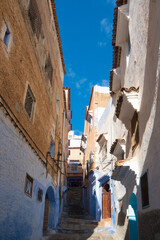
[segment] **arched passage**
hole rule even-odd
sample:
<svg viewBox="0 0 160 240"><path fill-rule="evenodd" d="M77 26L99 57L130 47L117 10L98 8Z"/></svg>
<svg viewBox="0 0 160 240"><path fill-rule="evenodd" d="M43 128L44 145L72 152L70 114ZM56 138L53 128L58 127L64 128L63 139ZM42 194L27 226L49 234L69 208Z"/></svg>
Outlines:
<svg viewBox="0 0 160 240"><path fill-rule="evenodd" d="M130 198L129 205L129 226L130 236L130 240L138 240L138 229L137 214L137 199L135 194L133 193L132 193Z"/></svg>
<svg viewBox="0 0 160 240"><path fill-rule="evenodd" d="M44 214L43 225L43 232L44 232L49 228L54 228L54 217L55 213L54 215L55 209L55 198L53 189L50 185L50 188L49 186L46 192L45 198L45 202Z"/></svg>

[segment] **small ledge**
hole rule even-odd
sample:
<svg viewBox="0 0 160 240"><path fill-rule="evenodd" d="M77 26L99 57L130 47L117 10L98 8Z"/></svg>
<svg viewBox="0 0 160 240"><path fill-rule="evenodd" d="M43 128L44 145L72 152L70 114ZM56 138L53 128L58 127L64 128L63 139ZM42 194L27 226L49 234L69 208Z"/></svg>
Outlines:
<svg viewBox="0 0 160 240"><path fill-rule="evenodd" d="M140 107L139 98L139 88L136 88L133 87L129 88L125 88L121 89L121 96L120 94L118 101L117 99L117 104L115 112L115 115L124 123L126 123L131 120L133 115L135 111L139 112Z"/></svg>
<svg viewBox="0 0 160 240"><path fill-rule="evenodd" d="M117 27L116 42L116 46L121 46L123 42L127 41L128 37L128 33L129 17L129 9L128 4L125 4L118 8L118 16Z"/></svg>
<svg viewBox="0 0 160 240"><path fill-rule="evenodd" d="M110 150L110 153L116 157L120 160L123 159L126 151L126 143L124 138L118 138L120 139L116 139L113 143Z"/></svg>

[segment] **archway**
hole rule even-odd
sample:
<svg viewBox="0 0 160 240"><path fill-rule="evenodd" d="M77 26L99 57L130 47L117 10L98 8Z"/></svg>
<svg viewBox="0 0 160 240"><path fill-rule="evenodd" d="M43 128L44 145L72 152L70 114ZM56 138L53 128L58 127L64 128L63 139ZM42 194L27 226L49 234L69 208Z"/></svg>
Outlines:
<svg viewBox="0 0 160 240"><path fill-rule="evenodd" d="M129 228L130 236L130 240L138 240L138 229L137 214L137 199L135 194L133 193L132 193L130 198L129 205L129 213L128 211L129 219Z"/></svg>
<svg viewBox="0 0 160 240"><path fill-rule="evenodd" d="M48 228L53 229L54 227L54 217L55 213L54 215L55 209L55 198L53 189L50 185L50 188L49 186L46 192L45 201L44 215L43 224L43 232L45 232Z"/></svg>

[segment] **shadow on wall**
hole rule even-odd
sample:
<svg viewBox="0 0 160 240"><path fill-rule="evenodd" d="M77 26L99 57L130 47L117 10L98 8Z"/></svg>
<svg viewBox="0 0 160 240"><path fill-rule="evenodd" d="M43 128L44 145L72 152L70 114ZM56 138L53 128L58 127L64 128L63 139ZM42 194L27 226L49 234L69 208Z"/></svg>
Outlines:
<svg viewBox="0 0 160 240"><path fill-rule="evenodd" d="M136 184L136 176L135 172L131 170L129 166L117 166L113 174L112 179L118 181L120 181L123 186L125 187L126 191L127 191L122 200L122 206L118 215L118 225L120 226L124 226L126 216L128 207L128 204L123 205L125 204L123 203L129 203L129 201L128 197L132 195L133 189ZM128 188L128 181L130 182L129 189Z"/></svg>
<svg viewBox="0 0 160 240"><path fill-rule="evenodd" d="M158 240L160 239L160 202L159 204L160 194L159 187L160 183L159 176L160 168L160 164L159 160L160 152L159 142L160 138L160 122L159 118L160 114L160 88L159 84L160 76L160 49L159 51L160 43L160 33L159 29L160 21L159 15L160 7L160 1L150 1L150 6L149 23L148 34L147 57L145 73L145 79L142 100L141 113L140 117L144 119L139 122L143 123L140 127L141 145L142 149L147 149L147 151L143 153L144 162L142 171L141 172L143 175L147 171L148 181L148 188L149 204L146 210L142 208L138 215L139 226L139 236L141 240L151 239ZM138 194L142 200L141 193L141 189L138 185Z"/></svg>
<svg viewBox="0 0 160 240"><path fill-rule="evenodd" d="M99 203L98 199L96 195L96 191L94 189L93 200L93 217L98 221L100 221L102 213Z"/></svg>
<svg viewBox="0 0 160 240"><path fill-rule="evenodd" d="M159 85L160 73L160 65L158 68L158 63L157 65L157 69L159 68L159 71L157 71L157 78L156 76L157 83L157 87L153 88L155 90L154 95L155 97L157 94L156 103L155 101L156 105L152 105L152 108L150 112L151 123L146 130L146 133L148 129L148 135L143 137L148 138L148 143L147 152L144 154L145 160L142 171L142 175L143 174L147 172L148 182L148 187L147 185L148 190L149 204L147 207L147 211L142 208L141 213L139 213L138 219L140 228L139 229L139 235L141 240L152 239L156 240L160 240L160 228L159 230L160 222L160 206L159 202L160 196L159 185L160 183L159 178L160 166L159 162L160 150L159 145L160 133L159 128L160 130L160 123L159 118L160 114L160 110L159 106L160 102L160 89L158 83ZM139 185L138 190L138 195L141 196L141 189ZM159 59L159 65L160 61ZM144 98L146 97L145 95Z"/></svg>

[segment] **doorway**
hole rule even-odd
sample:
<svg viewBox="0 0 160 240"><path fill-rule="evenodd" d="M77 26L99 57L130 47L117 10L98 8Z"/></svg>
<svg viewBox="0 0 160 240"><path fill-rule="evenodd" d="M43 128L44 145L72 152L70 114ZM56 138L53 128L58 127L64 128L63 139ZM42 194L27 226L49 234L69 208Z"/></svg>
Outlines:
<svg viewBox="0 0 160 240"><path fill-rule="evenodd" d="M138 228L137 213L137 199L135 194L133 193L132 193L130 198L129 205L128 215L129 217L129 228L130 236L130 240L138 240Z"/></svg>
<svg viewBox="0 0 160 240"><path fill-rule="evenodd" d="M45 206L44 210L43 227L43 232L47 231L48 228L53 229L54 229L55 217L55 200L53 188L50 186L47 190L45 198Z"/></svg>
<svg viewBox="0 0 160 240"><path fill-rule="evenodd" d="M111 218L111 194L110 187L109 183L105 183L102 188L102 218L105 219Z"/></svg>

